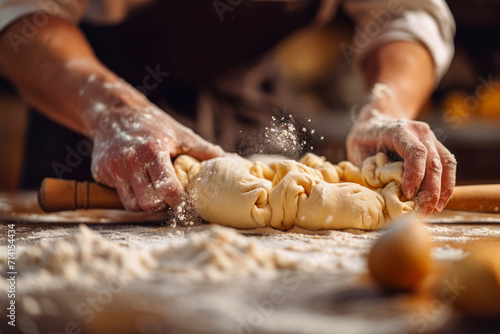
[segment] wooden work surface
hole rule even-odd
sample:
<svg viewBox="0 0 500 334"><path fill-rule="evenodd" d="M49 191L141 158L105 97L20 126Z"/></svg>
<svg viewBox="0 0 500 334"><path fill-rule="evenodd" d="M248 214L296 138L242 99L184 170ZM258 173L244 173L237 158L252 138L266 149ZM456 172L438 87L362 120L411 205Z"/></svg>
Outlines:
<svg viewBox="0 0 500 334"><path fill-rule="evenodd" d="M312 253L319 250L332 255L331 261L340 261L337 270L310 272L299 280L299 288L291 289L284 277L270 280L234 280L218 283L179 284L168 280L147 284L132 284L125 290L113 296L112 302L97 313L94 321L88 322L75 310L80 303L99 292L65 291L41 291L25 295L19 290L18 314L41 333L49 332L62 333L68 322L73 321L86 333L154 333L157 328L158 332L189 333L426 333L500 333L500 322L495 320L483 321L465 318L453 311L451 305L441 300L432 283L443 279L443 274L451 263L464 256L476 243L492 240L500 240L500 215L465 213L449 211L431 216L429 230L433 238L434 246L435 270L427 285L417 292L410 294L387 294L374 285L366 271L346 270L350 265L341 261L362 261L364 255L356 255L343 259L340 255L350 251L365 254L380 232L367 232L355 230L339 231L308 231L299 229L283 232L266 228L240 231L247 238L266 247L290 251L308 244ZM132 213L116 210L95 210L45 214L37 207L35 192L0 193L0 246L5 247L7 240L7 223L15 223L17 243L20 248L44 240L63 237L78 233L78 224L84 223L107 239L117 243L148 247L185 242L190 233L206 230L209 225L196 225L192 227L172 227L167 216L160 214ZM277 289L285 289L285 301L266 312L259 306ZM58 311L37 313L22 305L25 300L29 303L35 300ZM0 333L11 333L11 329L0 323ZM247 326L252 316L256 317L252 326ZM261 324L258 314L266 321Z"/></svg>

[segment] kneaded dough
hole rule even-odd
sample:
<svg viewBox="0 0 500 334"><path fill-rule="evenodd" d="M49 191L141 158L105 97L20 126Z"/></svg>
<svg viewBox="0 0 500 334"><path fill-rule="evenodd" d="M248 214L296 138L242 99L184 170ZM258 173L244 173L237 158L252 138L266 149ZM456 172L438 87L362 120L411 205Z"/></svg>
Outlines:
<svg viewBox="0 0 500 334"><path fill-rule="evenodd" d="M391 220L414 208L414 202L406 200L401 193L401 184L403 169L403 162L391 162L384 153L380 153L365 160L361 169L346 161L333 165L324 158L309 153L299 161L285 160L268 164L231 157L223 157L201 162L189 156L183 155L177 158L174 163L176 174L200 217L210 223L239 228L251 228L269 226L282 230L286 230L296 226L314 230L355 228L368 230L382 228Z"/></svg>

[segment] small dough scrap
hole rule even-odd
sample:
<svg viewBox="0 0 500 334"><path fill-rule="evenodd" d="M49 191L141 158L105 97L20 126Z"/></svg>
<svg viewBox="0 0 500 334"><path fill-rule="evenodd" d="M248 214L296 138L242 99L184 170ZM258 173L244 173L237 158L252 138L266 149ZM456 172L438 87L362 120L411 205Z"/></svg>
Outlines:
<svg viewBox="0 0 500 334"><path fill-rule="evenodd" d="M298 162L293 160L285 160L269 163L255 162L236 156L221 157L202 162L187 156L179 156L174 163L176 173L200 217L211 223L238 228L253 228L263 226L270 226L283 230L296 226L314 230L323 229L342 229L346 228L377 229L384 227L388 222L414 209L414 202L406 199L401 193L403 162L391 162L383 152L365 159L362 170L346 160L335 165L316 155L309 153Z"/></svg>

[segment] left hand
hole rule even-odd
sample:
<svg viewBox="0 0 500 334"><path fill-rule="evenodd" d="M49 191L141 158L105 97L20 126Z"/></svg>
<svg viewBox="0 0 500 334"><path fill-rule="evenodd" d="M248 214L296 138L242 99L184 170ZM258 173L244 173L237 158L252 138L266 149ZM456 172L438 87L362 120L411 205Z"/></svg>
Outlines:
<svg viewBox="0 0 500 334"><path fill-rule="evenodd" d="M404 169L402 189L405 197L409 199L416 197L416 210L419 216L426 217L434 211L442 211L452 194L455 186L456 162L455 158L437 139L427 123L400 118L396 118L385 115L385 110L390 110L386 114L393 115L403 114L397 111L398 105L394 100L386 99L379 99L366 104L360 113L347 138L347 151L348 159L360 166L364 159L381 151L396 153L404 160Z"/></svg>

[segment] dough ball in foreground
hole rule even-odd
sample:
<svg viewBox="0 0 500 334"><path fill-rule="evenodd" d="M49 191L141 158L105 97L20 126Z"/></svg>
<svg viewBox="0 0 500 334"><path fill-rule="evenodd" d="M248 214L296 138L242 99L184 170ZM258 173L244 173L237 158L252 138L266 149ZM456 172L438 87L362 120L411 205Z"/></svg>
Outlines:
<svg viewBox="0 0 500 334"><path fill-rule="evenodd" d="M451 290L446 284L451 284L457 288L447 293L449 298L455 297L453 304L457 309L468 315L476 317L492 317L496 318L500 317L500 243L484 246L472 252L469 256L455 264L451 269L446 280L444 282L441 291L445 289Z"/></svg>
<svg viewBox="0 0 500 334"><path fill-rule="evenodd" d="M371 274L376 281L383 287L390 290L410 290L418 287L430 271L432 262L431 255L432 248L429 235L427 231L420 221L417 220L414 214L407 214L388 228L386 233L379 238L374 244L368 257L368 266Z"/></svg>

